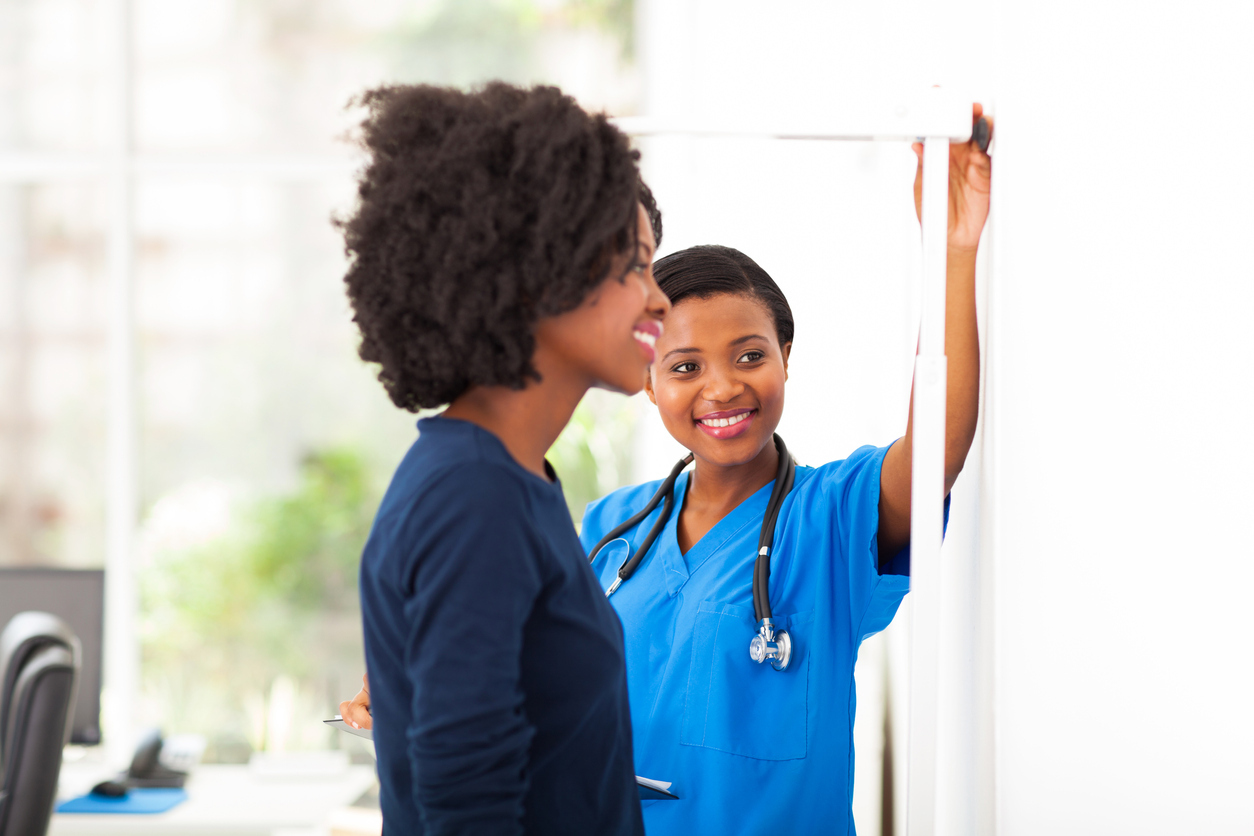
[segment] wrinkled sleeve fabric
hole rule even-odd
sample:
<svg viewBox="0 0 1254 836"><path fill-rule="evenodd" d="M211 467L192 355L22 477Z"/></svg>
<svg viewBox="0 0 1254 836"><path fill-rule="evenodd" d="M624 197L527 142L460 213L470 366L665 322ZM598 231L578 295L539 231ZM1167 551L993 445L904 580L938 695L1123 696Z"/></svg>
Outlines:
<svg viewBox="0 0 1254 836"><path fill-rule="evenodd" d="M909 586L909 577L880 574L877 542L879 515L880 472L887 449L864 446L856 450L845 459L820 466L818 474L826 503L836 570L832 580L838 585L835 594L846 600L851 634L855 644L887 626Z"/></svg>
<svg viewBox="0 0 1254 836"><path fill-rule="evenodd" d="M526 717L520 677L524 630L545 582L545 553L528 523L527 496L517 477L498 465L481 462L456 468L439 480L440 496L425 496L423 530L412 532L414 549L401 579L407 630L404 663L414 693L406 735L414 792L428 836L521 833L528 769L528 751L534 732Z"/></svg>
<svg viewBox="0 0 1254 836"><path fill-rule="evenodd" d="M865 446L857 449L846 459L820 468L826 494L832 502L832 516L837 548L844 565L842 575L848 581L847 592L853 639L857 643L885 629L892 620L910 586L909 572L910 560L909 544L894 555L880 556L878 548L880 477L884 457L892 445L880 448ZM947 495L944 507L944 518L947 526L949 499Z"/></svg>

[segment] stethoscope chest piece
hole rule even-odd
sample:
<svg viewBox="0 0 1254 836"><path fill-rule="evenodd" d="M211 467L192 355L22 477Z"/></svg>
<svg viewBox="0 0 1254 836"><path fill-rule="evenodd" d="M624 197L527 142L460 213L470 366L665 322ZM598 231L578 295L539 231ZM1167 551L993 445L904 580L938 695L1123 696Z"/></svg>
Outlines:
<svg viewBox="0 0 1254 836"><path fill-rule="evenodd" d="M773 668L778 671L786 669L790 662L792 652L791 639L786 630L776 630L770 619L763 619L759 624L758 632L751 641L750 648L750 655L752 660L759 663L763 663L769 659Z"/></svg>

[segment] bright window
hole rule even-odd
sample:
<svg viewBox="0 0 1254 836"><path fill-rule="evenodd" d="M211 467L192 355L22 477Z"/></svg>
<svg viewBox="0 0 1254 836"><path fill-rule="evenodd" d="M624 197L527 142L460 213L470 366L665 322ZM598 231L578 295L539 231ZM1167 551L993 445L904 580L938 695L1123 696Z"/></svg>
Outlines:
<svg viewBox="0 0 1254 836"><path fill-rule="evenodd" d="M18 0L0 5L0 563L107 567L112 607L107 618L105 735L127 736L147 725L208 736L207 759L236 760L256 749L316 748L341 743L317 721L356 690L363 667L356 590L356 560L387 477L413 437L415 417L394 408L355 351L357 339L340 283L346 262L332 218L352 205L355 156L345 137L359 114L347 106L352 95L383 82L472 83L490 78L557 83L588 106L631 114L638 99L629 0L359 2ZM624 402L595 402L553 453L572 492L572 508L625 481L632 419Z"/></svg>

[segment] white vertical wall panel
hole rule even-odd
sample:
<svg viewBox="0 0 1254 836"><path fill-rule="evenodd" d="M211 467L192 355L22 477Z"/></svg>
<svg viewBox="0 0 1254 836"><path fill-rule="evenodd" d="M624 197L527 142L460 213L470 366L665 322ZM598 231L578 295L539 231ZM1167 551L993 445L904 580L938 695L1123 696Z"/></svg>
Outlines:
<svg viewBox="0 0 1254 836"><path fill-rule="evenodd" d="M1254 554L1248 531L1254 497L1251 407L1254 403L1254 252L1249 245L1254 222L1254 165L1246 147L1254 125L1254 7L1247 3L1162 4L1004 2L1001 16L996 173L992 355L987 406L997 440L997 779L1000 833L1010 836L1046 834L1248 834L1254 832L1254 715L1251 711Z"/></svg>

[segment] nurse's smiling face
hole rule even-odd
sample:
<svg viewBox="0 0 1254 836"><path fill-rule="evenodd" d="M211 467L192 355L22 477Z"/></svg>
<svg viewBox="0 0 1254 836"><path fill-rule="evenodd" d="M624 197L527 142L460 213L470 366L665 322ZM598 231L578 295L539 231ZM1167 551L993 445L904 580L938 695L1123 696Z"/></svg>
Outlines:
<svg viewBox="0 0 1254 836"><path fill-rule="evenodd" d="M705 298L687 297L674 306L667 317L665 332L656 344L657 354L646 389L670 434L698 457L721 467L750 463L769 444L782 415L790 344L780 345L773 319L765 304L753 296L727 293Z"/></svg>

